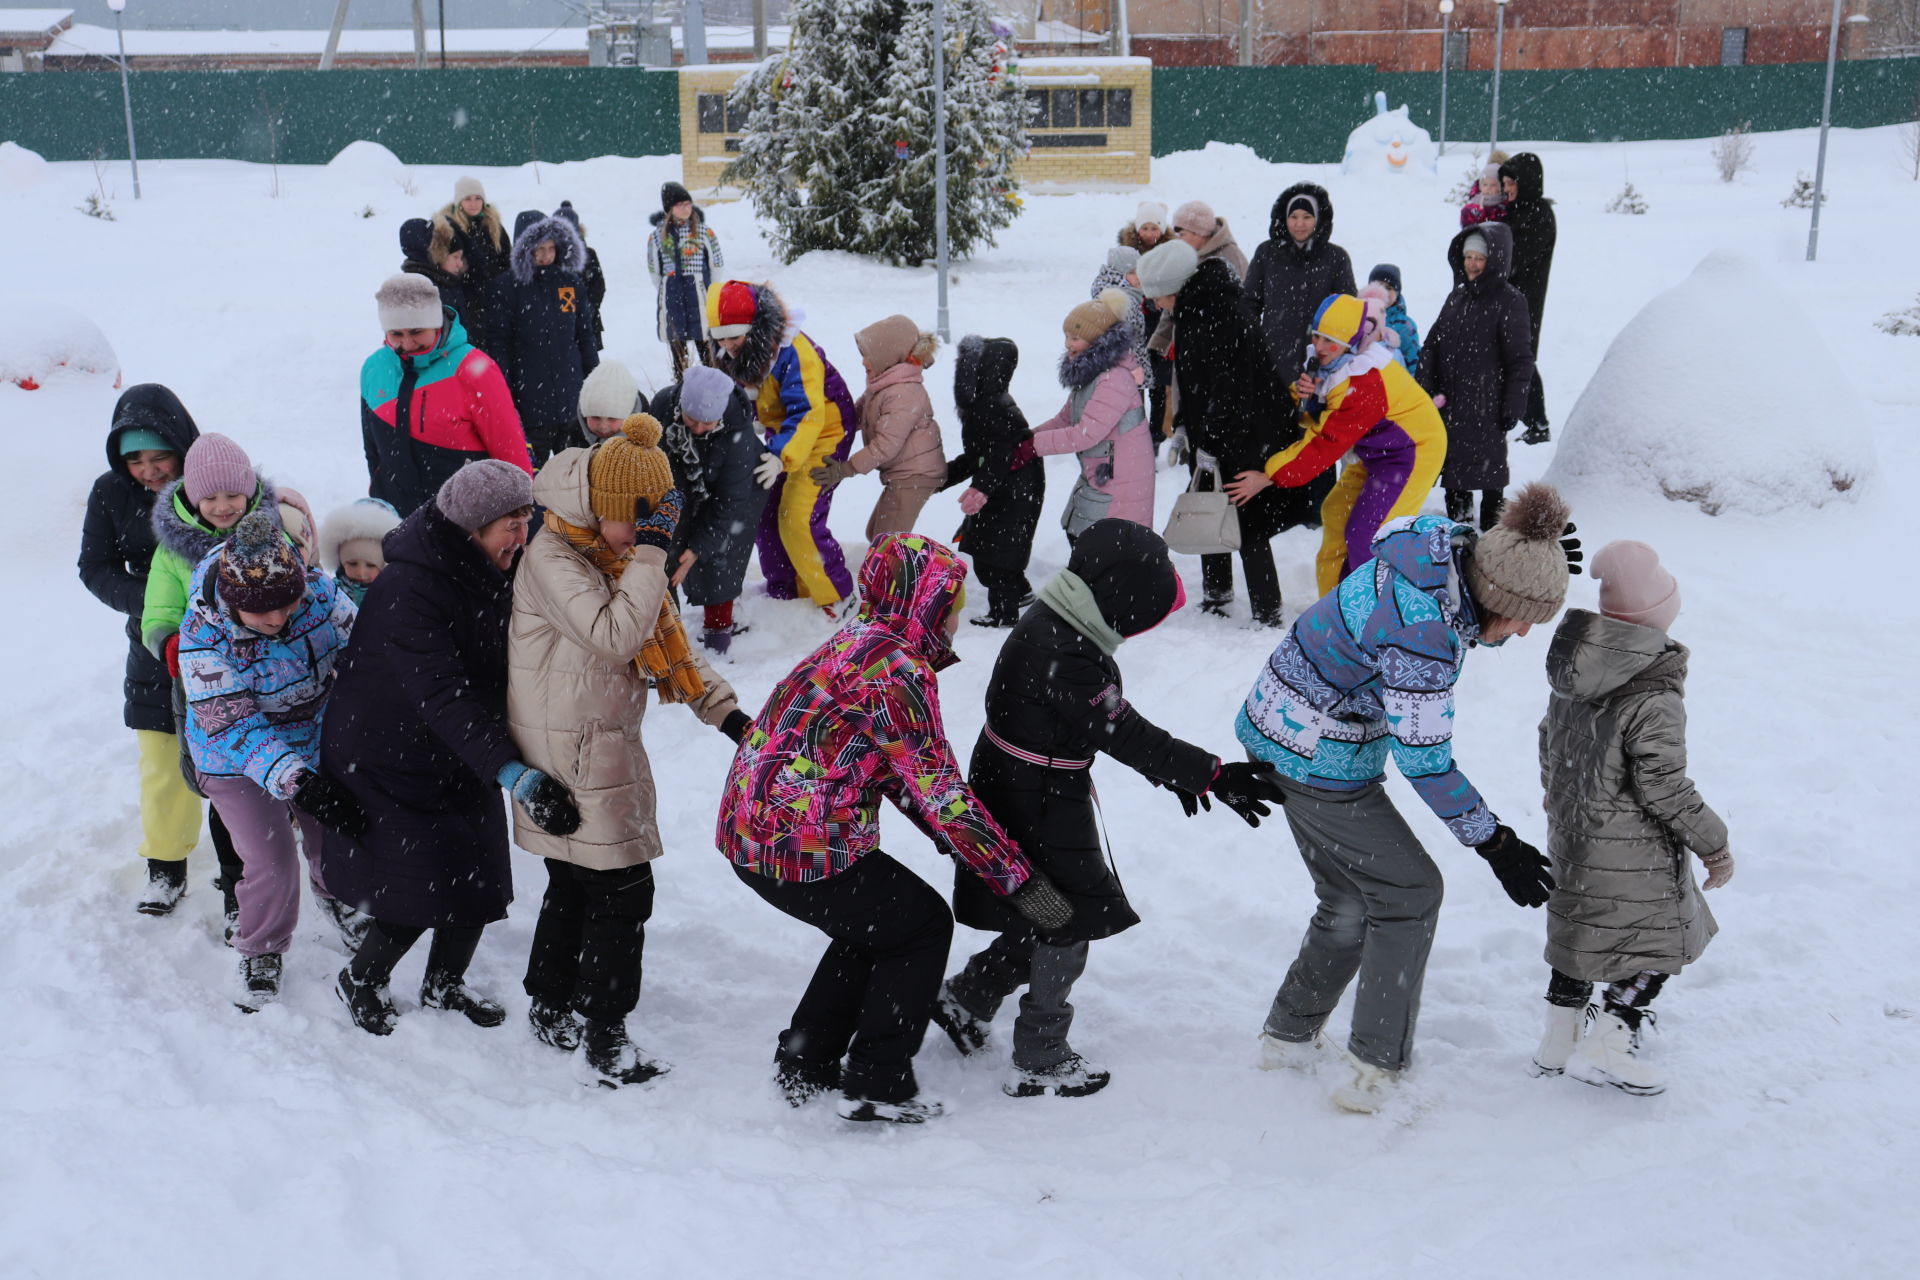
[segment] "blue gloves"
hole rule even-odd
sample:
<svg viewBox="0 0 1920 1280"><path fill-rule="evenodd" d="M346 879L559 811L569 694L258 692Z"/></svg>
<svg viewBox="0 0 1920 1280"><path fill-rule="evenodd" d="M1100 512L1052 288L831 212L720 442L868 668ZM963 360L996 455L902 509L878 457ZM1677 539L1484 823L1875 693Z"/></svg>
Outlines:
<svg viewBox="0 0 1920 1280"><path fill-rule="evenodd" d="M496 776L497 782L508 790L534 824L545 833L563 837L575 833L581 825L581 814L565 787L543 772L516 761L504 766Z"/></svg>

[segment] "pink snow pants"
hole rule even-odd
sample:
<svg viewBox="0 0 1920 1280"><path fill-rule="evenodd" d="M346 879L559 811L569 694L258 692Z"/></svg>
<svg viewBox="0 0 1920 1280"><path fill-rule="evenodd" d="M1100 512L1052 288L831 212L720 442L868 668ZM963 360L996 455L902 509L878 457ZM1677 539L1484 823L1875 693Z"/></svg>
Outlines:
<svg viewBox="0 0 1920 1280"><path fill-rule="evenodd" d="M232 945L243 956L286 953L299 915L299 857L295 842L306 851L309 880L316 897L331 897L324 887L318 864L323 830L317 820L273 796L246 777L201 777L200 784L229 830L245 871L236 889L239 917Z"/></svg>

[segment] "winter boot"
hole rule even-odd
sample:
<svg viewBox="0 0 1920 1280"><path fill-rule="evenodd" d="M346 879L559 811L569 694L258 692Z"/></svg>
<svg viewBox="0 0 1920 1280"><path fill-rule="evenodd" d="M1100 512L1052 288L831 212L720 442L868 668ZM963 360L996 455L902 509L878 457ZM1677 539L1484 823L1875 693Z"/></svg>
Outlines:
<svg viewBox="0 0 1920 1280"><path fill-rule="evenodd" d="M185 860L172 861L147 858L148 881L136 907L138 912L152 916L163 916L171 914L186 891L187 867Z"/></svg>
<svg viewBox="0 0 1920 1280"><path fill-rule="evenodd" d="M1353 1074L1353 1081L1332 1091L1331 1100L1337 1108L1351 1113L1371 1114L1383 1108L1392 1097L1401 1073L1383 1068L1359 1059L1348 1050L1342 1050L1343 1063Z"/></svg>
<svg viewBox="0 0 1920 1280"><path fill-rule="evenodd" d="M1003 1085L1003 1092L1012 1097L1032 1097L1050 1094L1059 1097L1084 1097L1098 1092L1111 1082L1111 1073L1088 1062L1079 1055L1070 1053L1068 1057L1053 1066L1037 1070L1015 1069L1013 1076Z"/></svg>
<svg viewBox="0 0 1920 1280"><path fill-rule="evenodd" d="M1229 593L1224 595L1208 595L1203 598L1200 604L1200 608L1203 613L1217 617L1226 617L1234 599L1233 594Z"/></svg>
<svg viewBox="0 0 1920 1280"><path fill-rule="evenodd" d="M987 613L973 617L967 620L973 625L985 628L1010 628L1019 621L1019 612L1011 610L1006 610L996 607L991 607Z"/></svg>
<svg viewBox="0 0 1920 1280"><path fill-rule="evenodd" d="M1527 426L1520 436L1519 441L1524 444L1534 445L1548 442L1551 438L1549 426L1544 424Z"/></svg>
<svg viewBox="0 0 1920 1280"><path fill-rule="evenodd" d="M1323 1059L1327 1046L1324 1037L1318 1032L1308 1041L1286 1041L1263 1031L1259 1038L1259 1068L1266 1071L1283 1070L1312 1072Z"/></svg>
<svg viewBox="0 0 1920 1280"><path fill-rule="evenodd" d="M745 634L749 629L747 625L735 623L725 628L712 628L703 630L701 640L704 647L717 656L726 656L729 652L731 641L734 637Z"/></svg>
<svg viewBox="0 0 1920 1280"><path fill-rule="evenodd" d="M1583 1022L1591 1011L1582 1007L1571 1007L1549 1003L1547 1007L1546 1029L1529 1067L1529 1073L1536 1077L1562 1076L1569 1058L1580 1040Z"/></svg>
<svg viewBox="0 0 1920 1280"><path fill-rule="evenodd" d="M336 983L336 994L346 1006L355 1025L371 1034L384 1036L392 1033L398 1014L385 983L357 980L348 965L339 972Z"/></svg>
<svg viewBox="0 0 1920 1280"><path fill-rule="evenodd" d="M1638 1038L1637 1029L1611 1007L1594 1011L1592 1026L1568 1059L1565 1071L1575 1079L1594 1086L1609 1086L1636 1096L1654 1096L1664 1092L1666 1085L1664 1071L1637 1058Z"/></svg>
<svg viewBox="0 0 1920 1280"><path fill-rule="evenodd" d="M461 975L429 972L425 977L420 994L421 1007L460 1013L477 1026L490 1028L502 1025L506 1017L506 1011L502 1005L483 996L467 985Z"/></svg>
<svg viewBox="0 0 1920 1280"><path fill-rule="evenodd" d="M373 918L370 914L359 911L341 899L316 895L316 901L319 908L332 922L349 954L356 953L373 923Z"/></svg>
<svg viewBox="0 0 1920 1280"><path fill-rule="evenodd" d="M1472 519L1474 494L1472 490L1448 488L1444 490L1445 511L1448 518L1457 523L1469 523Z"/></svg>
<svg viewBox="0 0 1920 1280"><path fill-rule="evenodd" d="M855 1122L879 1122L901 1124L920 1124L944 1114L943 1103L918 1097L900 1102L888 1102L858 1098L852 1095L844 1095L837 1106L838 1114L844 1119Z"/></svg>
<svg viewBox="0 0 1920 1280"><path fill-rule="evenodd" d="M962 1056L969 1056L984 1049L990 1036L990 1021L978 1018L953 996L950 981L942 985L932 1016L933 1023L944 1031Z"/></svg>
<svg viewBox="0 0 1920 1280"><path fill-rule="evenodd" d="M581 1038L580 1024L572 1010L535 999L529 1009L528 1018L535 1038L542 1043L559 1050L570 1053L578 1048Z"/></svg>
<svg viewBox="0 0 1920 1280"><path fill-rule="evenodd" d="M777 1051L775 1056L776 1082L789 1105L798 1108L838 1087L841 1076L840 1062L828 1062L790 1055Z"/></svg>
<svg viewBox="0 0 1920 1280"><path fill-rule="evenodd" d="M624 1020L601 1020L588 1018L585 1022L582 1040L587 1083L611 1089L644 1083L671 1070L668 1065L648 1059L627 1037Z"/></svg>
<svg viewBox="0 0 1920 1280"><path fill-rule="evenodd" d="M232 946L232 939L237 929L239 910L237 898L237 882L223 877L216 877L212 883L222 893L224 922L223 927L224 941L228 946Z"/></svg>
<svg viewBox="0 0 1920 1280"><path fill-rule="evenodd" d="M255 956L243 957L240 968L242 997L234 1003L243 1013L257 1012L267 1004L276 1001L279 995L283 966L283 957L275 952Z"/></svg>

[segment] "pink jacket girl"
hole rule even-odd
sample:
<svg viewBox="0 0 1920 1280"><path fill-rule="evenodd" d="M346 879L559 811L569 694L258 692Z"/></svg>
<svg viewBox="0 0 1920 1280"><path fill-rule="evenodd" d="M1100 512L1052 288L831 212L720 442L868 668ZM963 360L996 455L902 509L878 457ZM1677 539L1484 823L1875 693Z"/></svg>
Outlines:
<svg viewBox="0 0 1920 1280"><path fill-rule="evenodd" d="M1075 306L1065 320L1066 349L1059 364L1059 379L1070 393L1064 407L1052 418L1034 428L1031 449L1038 456L1073 453L1079 456L1082 473L1070 496L1062 522L1070 541L1100 518L1119 518L1151 526L1154 512L1154 455L1141 397L1142 372L1133 354L1131 332L1120 321L1126 311L1126 297L1117 290L1106 290L1098 299ZM1024 444L1015 457L1016 468L1026 450Z"/></svg>

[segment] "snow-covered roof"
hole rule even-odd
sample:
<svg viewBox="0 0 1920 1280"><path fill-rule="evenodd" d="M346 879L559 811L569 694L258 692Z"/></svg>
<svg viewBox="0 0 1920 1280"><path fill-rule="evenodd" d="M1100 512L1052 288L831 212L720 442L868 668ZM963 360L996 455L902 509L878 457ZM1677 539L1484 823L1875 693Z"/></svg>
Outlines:
<svg viewBox="0 0 1920 1280"><path fill-rule="evenodd" d="M125 34L128 57L270 55L319 57L325 48L327 30L127 30ZM586 27L446 29L448 54L586 53L588 45ZM48 48L47 57L113 57L118 52L114 28L78 23L60 35ZM406 55L414 50L411 28L351 29L344 30L338 51L343 55ZM707 48L751 48L754 36L750 26L707 26ZM426 43L430 54L439 51L439 33L430 26ZM785 45L786 28L769 28L770 43ZM683 46L681 28L673 28L675 47Z"/></svg>
<svg viewBox="0 0 1920 1280"><path fill-rule="evenodd" d="M1022 69L1035 69L1081 67L1152 67L1151 58L1132 56L1090 56L1056 56L1038 57L1020 56L1016 61Z"/></svg>
<svg viewBox="0 0 1920 1280"><path fill-rule="evenodd" d="M28 9L0 8L0 35L16 36L21 35L41 36L67 25L73 16L73 10L56 8L34 8Z"/></svg>

